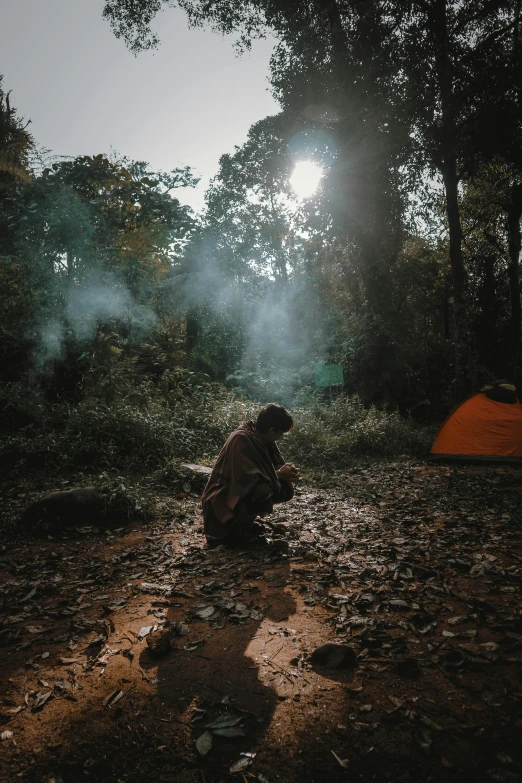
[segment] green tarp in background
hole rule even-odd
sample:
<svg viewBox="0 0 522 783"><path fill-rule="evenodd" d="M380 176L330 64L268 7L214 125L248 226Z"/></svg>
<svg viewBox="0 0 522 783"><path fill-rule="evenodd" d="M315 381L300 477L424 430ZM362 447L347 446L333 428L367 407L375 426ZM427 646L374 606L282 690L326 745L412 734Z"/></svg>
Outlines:
<svg viewBox="0 0 522 783"><path fill-rule="evenodd" d="M343 368L341 365L333 364L321 364L316 368L315 382L317 387L324 388L336 386L344 386L344 381Z"/></svg>

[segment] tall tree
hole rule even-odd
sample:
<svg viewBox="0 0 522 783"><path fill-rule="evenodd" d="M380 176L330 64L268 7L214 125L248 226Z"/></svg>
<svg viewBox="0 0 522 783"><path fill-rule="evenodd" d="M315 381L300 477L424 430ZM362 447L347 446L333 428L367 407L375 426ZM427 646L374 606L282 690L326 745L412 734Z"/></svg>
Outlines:
<svg viewBox="0 0 522 783"><path fill-rule="evenodd" d="M30 181L31 177L29 159L34 143L25 123L17 114L10 102L10 93L5 93L2 88L2 78L0 74L0 352L2 373L9 373L15 363L18 367L23 364L26 347L25 334L17 327L25 322L31 303L28 293L23 269L15 255L16 232L12 223L13 205L16 201L21 185Z"/></svg>
<svg viewBox="0 0 522 783"><path fill-rule="evenodd" d="M196 223L189 208L182 206L173 193L176 187L190 185L193 179L188 168L166 173L153 173L144 162L112 161L100 154L94 157L83 156L53 165L11 193L6 216L12 235L13 266L20 271L20 283L11 293L10 301L17 301L22 319L9 318L11 332L31 342L40 367L48 369L69 350L73 353L91 352L99 331L119 331L121 343L129 348L149 333L161 310L159 284L179 261Z"/></svg>
<svg viewBox="0 0 522 783"><path fill-rule="evenodd" d="M6 213L7 203L11 198L13 190L18 183L30 181L31 177L29 162L29 156L35 143L27 129L28 124L18 117L10 102L10 93L5 93L2 88L3 78L0 74L0 253L9 252L10 242L9 244L10 231L6 219Z"/></svg>
<svg viewBox="0 0 522 783"><path fill-rule="evenodd" d="M469 161L469 141L478 103L483 107L503 90L502 82L492 86L492 95L480 94L484 63L497 48L502 47L519 23L521 5L502 0L329 0L313 0L297 5L287 0L261 0L217 2L206 0L179 0L178 5L186 10L192 24L208 24L223 32L240 31L242 45L248 46L252 38L272 29L281 42L274 64L277 88L283 71L287 95L300 96L303 108L339 118L341 170L348 172L355 128L367 133L373 123L376 150L389 132L375 134L375 128L395 127L397 117L407 126L411 145L409 162L439 174L443 181L449 238L449 258L452 269L456 390L462 395L467 381L468 325L466 299L467 274L462 244L462 231L459 202L459 181ZM362 243L368 256L379 254L380 248L375 246L375 229L370 217L379 203L378 193L388 189L391 155L399 165L404 141L393 142L380 166L364 165L356 197L366 208L365 223L371 227ZM163 4L158 0L108 0L105 10L116 30L135 49L140 47L138 36ZM340 187L340 201L347 203L348 189ZM371 157L372 145L364 145ZM321 91L324 100L316 100Z"/></svg>
<svg viewBox="0 0 522 783"><path fill-rule="evenodd" d="M522 153L520 145L522 130L522 57L521 0L506 5L504 13L504 33L499 46L489 46L482 52L482 66L480 76L480 91L490 97L485 101L478 96L476 106L476 121L471 135L474 157L467 179L473 183L473 179L477 179L477 192L490 196L490 204L495 205L502 224L496 227L488 220L485 225L485 232L493 249L499 251L508 262L507 268L510 292L511 328L510 342L512 353L509 369L516 379L518 388L522 388L522 318L520 272L522 200Z"/></svg>

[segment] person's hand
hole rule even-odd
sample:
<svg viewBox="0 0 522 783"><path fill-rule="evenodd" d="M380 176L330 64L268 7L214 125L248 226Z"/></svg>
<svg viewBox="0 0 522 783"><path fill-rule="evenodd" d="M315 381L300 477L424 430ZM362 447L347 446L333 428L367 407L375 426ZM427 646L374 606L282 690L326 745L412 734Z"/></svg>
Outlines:
<svg viewBox="0 0 522 783"><path fill-rule="evenodd" d="M298 481L300 476L300 472L294 465L290 463L286 463L280 468L275 472L280 480L284 480L292 482Z"/></svg>

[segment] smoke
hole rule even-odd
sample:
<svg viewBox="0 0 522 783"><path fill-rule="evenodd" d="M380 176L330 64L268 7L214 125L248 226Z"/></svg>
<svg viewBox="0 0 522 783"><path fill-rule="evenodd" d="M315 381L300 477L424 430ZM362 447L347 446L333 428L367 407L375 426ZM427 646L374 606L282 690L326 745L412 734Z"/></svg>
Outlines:
<svg viewBox="0 0 522 783"><path fill-rule="evenodd" d="M247 268L243 257L234 270L233 259L225 253L218 240L208 236L196 248L191 271L178 278L178 285L170 289L171 302L184 302L194 309L201 319L199 341L195 356L202 359L233 389L261 402L272 401L290 405L300 389L313 383L317 363L324 361L327 350L324 309L313 280L297 267L287 282L275 277L253 262ZM223 366L227 361L228 366L224 377Z"/></svg>
<svg viewBox="0 0 522 783"><path fill-rule="evenodd" d="M71 288L64 296L65 302L60 312L40 324L37 339L37 346L33 354L33 367L36 374L46 374L52 371L55 362L63 361L66 354L66 345L74 344L79 348L85 348L95 337L101 324L124 324L127 334L132 334L135 339L149 332L157 324L157 318L151 309L136 301L125 284L114 275L109 275L105 273L103 279L92 278Z"/></svg>
<svg viewBox="0 0 522 783"><path fill-rule="evenodd" d="M282 288L276 284L263 297L258 299L250 310L246 326L247 340L241 361L239 374L242 386L262 402L273 401L283 404L291 404L299 390L312 383L317 363L325 358L326 342L320 305L306 280L298 277Z"/></svg>
<svg viewBox="0 0 522 783"><path fill-rule="evenodd" d="M54 319L49 322L42 325L38 336L37 345L38 346L33 356L33 365L36 375L45 373L51 367L55 361L63 360L65 356L65 329L62 322Z"/></svg>
<svg viewBox="0 0 522 783"><path fill-rule="evenodd" d="M131 316L133 300L127 288L113 278L109 283L93 281L86 285L72 289L67 299L66 316L70 329L77 341L84 342L93 338L99 322L110 320L122 320Z"/></svg>

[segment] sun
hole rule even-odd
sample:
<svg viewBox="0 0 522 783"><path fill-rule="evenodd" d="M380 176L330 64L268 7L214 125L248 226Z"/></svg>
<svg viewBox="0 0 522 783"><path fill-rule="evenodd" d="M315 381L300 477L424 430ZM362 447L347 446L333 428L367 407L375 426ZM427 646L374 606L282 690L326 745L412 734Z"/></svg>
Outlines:
<svg viewBox="0 0 522 783"><path fill-rule="evenodd" d="M302 199L308 198L313 195L316 191L323 174L321 167L317 164L310 161L303 160L296 163L292 174L290 178L290 183L297 196Z"/></svg>

